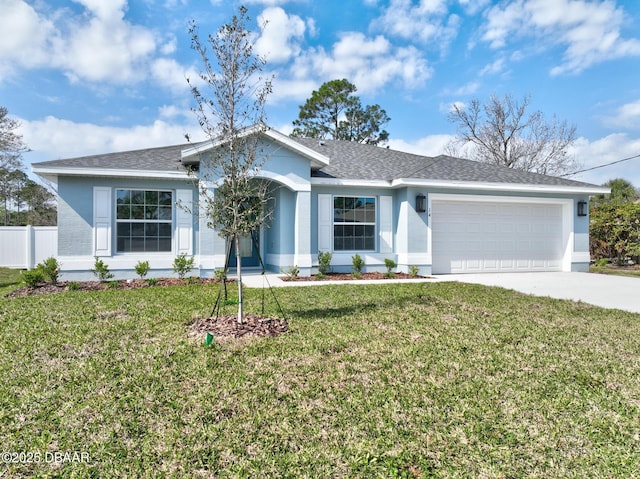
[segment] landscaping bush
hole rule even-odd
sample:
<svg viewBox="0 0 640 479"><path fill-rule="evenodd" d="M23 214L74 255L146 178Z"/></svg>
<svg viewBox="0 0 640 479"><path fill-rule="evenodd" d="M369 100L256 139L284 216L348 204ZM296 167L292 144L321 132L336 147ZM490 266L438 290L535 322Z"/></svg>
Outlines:
<svg viewBox="0 0 640 479"><path fill-rule="evenodd" d="M293 280L297 279L299 275L299 269L296 264L293 266L288 268L280 271L287 275L288 279Z"/></svg>
<svg viewBox="0 0 640 479"><path fill-rule="evenodd" d="M94 268L90 271L100 280L98 281L103 282L113 278L113 274L109 271L109 267L103 260L96 256L95 259Z"/></svg>
<svg viewBox="0 0 640 479"><path fill-rule="evenodd" d="M415 265L411 265L410 267L409 265L409 273L408 273L411 278L415 278L418 276L419 272L419 267Z"/></svg>
<svg viewBox="0 0 640 479"><path fill-rule="evenodd" d="M360 278L362 271L365 266L365 262L364 261L359 254L355 254L352 258L352 264L353 276L356 278Z"/></svg>
<svg viewBox="0 0 640 479"><path fill-rule="evenodd" d="M33 288L37 287L39 283L45 282L45 276L43 270L40 265L33 269L27 270L22 273L22 279L29 287Z"/></svg>
<svg viewBox="0 0 640 479"><path fill-rule="evenodd" d="M144 279L148 273L150 269L150 266L148 261L139 261L135 266L135 270L137 275L142 279Z"/></svg>
<svg viewBox="0 0 640 479"><path fill-rule="evenodd" d="M194 265L194 256L187 256L184 252L175 258L173 264L173 271L177 274L180 279L184 279L185 276L193 269Z"/></svg>
<svg viewBox="0 0 640 479"><path fill-rule="evenodd" d="M318 266L319 276L323 276L327 274L332 270L330 265L332 257L332 252L324 252L318 251Z"/></svg>
<svg viewBox="0 0 640 479"><path fill-rule="evenodd" d="M397 263L392 259L385 258L385 266L387 270L385 274L385 277L389 278L393 278L395 275L393 271L392 270L397 267Z"/></svg>
<svg viewBox="0 0 640 479"><path fill-rule="evenodd" d="M55 257L49 257L37 266L42 269L42 272L47 280L48 279L53 284L57 284L59 275L59 263Z"/></svg>

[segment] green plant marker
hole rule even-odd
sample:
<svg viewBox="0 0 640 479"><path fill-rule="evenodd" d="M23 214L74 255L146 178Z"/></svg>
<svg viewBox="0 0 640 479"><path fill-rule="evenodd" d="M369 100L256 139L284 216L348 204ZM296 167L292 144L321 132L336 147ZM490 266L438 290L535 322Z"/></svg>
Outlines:
<svg viewBox="0 0 640 479"><path fill-rule="evenodd" d="M213 341L214 337L211 333L207 332L205 340L205 344L207 345L211 345Z"/></svg>

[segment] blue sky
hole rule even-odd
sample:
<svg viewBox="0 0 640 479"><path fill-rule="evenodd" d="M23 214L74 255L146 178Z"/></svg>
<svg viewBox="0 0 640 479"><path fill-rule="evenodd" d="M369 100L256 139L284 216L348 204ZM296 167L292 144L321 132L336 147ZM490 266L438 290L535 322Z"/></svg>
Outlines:
<svg viewBox="0 0 640 479"><path fill-rule="evenodd" d="M640 154L640 2L633 0L588 1L584 0L341 0L250 0L243 3L248 7L258 51L267 57L267 71L275 75L274 90L267 107L268 124L287 134L302 102L325 81L345 77L356 85L363 104L379 104L389 113L390 148L428 155L440 155L456 131L446 118L453 102L468 103L473 97L485 101L491 94L532 95L532 108L576 125L578 138L571 152L584 169ZM26 163L100 153L183 143L185 132L198 139L201 133L190 110L193 102L184 77L195 75L202 63L190 47L188 21L195 19L202 34L212 33L231 18L240 2L213 0L0 0L0 104L22 122L21 133L32 151L24 155ZM580 180L601 184L611 178L624 177L640 187L640 158L575 176Z"/></svg>

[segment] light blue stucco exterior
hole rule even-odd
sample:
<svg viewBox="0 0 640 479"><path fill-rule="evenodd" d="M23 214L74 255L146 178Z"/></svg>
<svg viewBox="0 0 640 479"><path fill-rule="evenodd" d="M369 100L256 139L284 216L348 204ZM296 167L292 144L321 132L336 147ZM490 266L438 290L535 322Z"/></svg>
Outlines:
<svg viewBox="0 0 640 479"><path fill-rule="evenodd" d="M303 276L317 273L317 254L319 250L332 251L332 269L337 272L351 272L352 256L357 252L365 261L367 271L385 271L384 259L393 259L398 265L398 270L407 272L411 266L417 266L422 275L432 274L433 261L431 207L433 201L441 201L450 195L472 201L490 198L505 202L522 201L558 203L563 209L563 236L568 242L562 270L587 271L589 264L589 217L576 215L578 201L589 201L589 193L549 188L515 188L511 185L453 184L435 186L425 182L363 181L319 178L312 173L330 159L318 158L287 141L266 137L261 140L260 150L266 158L255 181L268 181L272 219L259 231L259 252L267 270L279 272L295 265ZM135 278L134 266L139 261L150 261L152 277L173 276L172 263L177 254L184 253L195 257L194 276L210 277L225 265L227 249L225 240L208 226L206 216L198 212L199 188L207 188L215 195L216 180L202 162L197 178L184 175L145 177L145 170L131 176L92 172L89 167L84 175L61 172L57 175L58 193L58 254L64 280L94 279L90 272L96 255L108 264L117 279ZM185 204L174 206L172 251L164 253L117 253L115 246L115 192L118 188L152 190L169 190ZM333 251L331 215L334 196L374 197L376 201L376 248L366 251ZM416 212L416 197L419 193L426 197L429 207L425 212Z"/></svg>

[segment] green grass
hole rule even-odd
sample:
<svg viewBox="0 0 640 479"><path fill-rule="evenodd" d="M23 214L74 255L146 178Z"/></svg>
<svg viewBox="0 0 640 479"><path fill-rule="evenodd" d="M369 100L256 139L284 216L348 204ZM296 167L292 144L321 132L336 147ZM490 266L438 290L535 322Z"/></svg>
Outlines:
<svg viewBox="0 0 640 479"><path fill-rule="evenodd" d="M187 324L210 311L217 287L197 285L125 291L70 292L49 296L0 299L0 435L4 452L88 452L89 462L0 464L0 477L172 477L268 477L581 478L636 478L640 469L640 316L557 300L530 297L505 290L457 283L316 286L275 290L290 322L290 331L276 338L229 341L209 347L187 334ZM259 311L260 291L248 290L246 308ZM276 315L277 307L268 300L267 313Z"/></svg>
<svg viewBox="0 0 640 479"><path fill-rule="evenodd" d="M630 268L623 268L608 264L604 266L598 266L594 265L590 266L590 272L594 273L624 276L640 278L640 269Z"/></svg>
<svg viewBox="0 0 640 479"><path fill-rule="evenodd" d="M22 272L21 270L5 268L0 268L0 295L3 295L14 289L18 287L21 281L21 276Z"/></svg>

